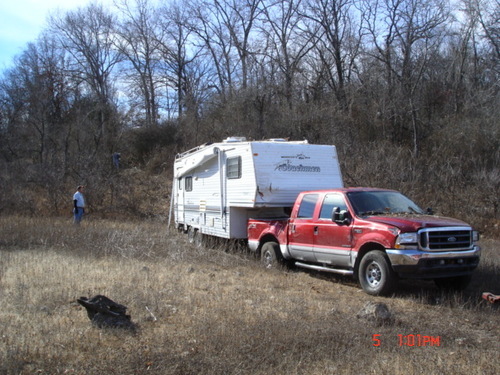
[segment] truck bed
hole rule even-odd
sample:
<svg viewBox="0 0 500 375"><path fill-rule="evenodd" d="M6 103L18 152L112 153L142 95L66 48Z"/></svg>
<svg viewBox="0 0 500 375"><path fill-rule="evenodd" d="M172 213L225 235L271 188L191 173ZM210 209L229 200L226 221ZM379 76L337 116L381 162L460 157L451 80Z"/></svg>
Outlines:
<svg viewBox="0 0 500 375"><path fill-rule="evenodd" d="M272 236L276 238L282 243L286 243L287 235L287 230L290 217L280 217L278 218L256 218L248 220L248 240L250 247L252 243L257 242L261 239L268 235Z"/></svg>

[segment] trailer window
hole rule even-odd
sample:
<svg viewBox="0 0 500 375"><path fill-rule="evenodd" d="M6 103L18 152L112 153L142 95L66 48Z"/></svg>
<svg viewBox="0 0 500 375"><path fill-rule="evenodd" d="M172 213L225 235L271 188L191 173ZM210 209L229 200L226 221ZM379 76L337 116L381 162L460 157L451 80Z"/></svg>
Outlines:
<svg viewBox="0 0 500 375"><path fill-rule="evenodd" d="M316 194L306 194L301 201L299 211L297 217L300 218L313 218L314 210L318 199L318 195Z"/></svg>
<svg viewBox="0 0 500 375"><path fill-rule="evenodd" d="M227 174L227 178L230 179L237 179L241 178L242 175L241 170L241 158L239 155L238 157L228 158L226 164Z"/></svg>
<svg viewBox="0 0 500 375"><path fill-rule="evenodd" d="M193 189L192 176L189 176L185 178L185 190L188 191L192 191Z"/></svg>

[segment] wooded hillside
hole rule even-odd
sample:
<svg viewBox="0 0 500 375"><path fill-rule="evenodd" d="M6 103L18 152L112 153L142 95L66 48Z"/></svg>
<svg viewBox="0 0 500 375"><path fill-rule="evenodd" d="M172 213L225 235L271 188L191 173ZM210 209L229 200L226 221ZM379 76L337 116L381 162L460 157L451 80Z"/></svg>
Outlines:
<svg viewBox="0 0 500 375"><path fill-rule="evenodd" d="M60 214L71 212L71 195L78 184L88 184L93 212L147 216L164 216L169 202L172 162L176 153L206 142L219 141L228 136L244 136L250 139L282 138L337 145L346 185L365 185L399 189L425 207L432 206L438 213L462 218L490 235L498 232L500 184L499 88L500 64L500 2L496 0L236 0L190 0L184 1L120 0L110 9L97 3L50 16L47 28L14 59L12 66L0 73L0 213ZM112 165L112 153L122 153L121 170Z"/></svg>

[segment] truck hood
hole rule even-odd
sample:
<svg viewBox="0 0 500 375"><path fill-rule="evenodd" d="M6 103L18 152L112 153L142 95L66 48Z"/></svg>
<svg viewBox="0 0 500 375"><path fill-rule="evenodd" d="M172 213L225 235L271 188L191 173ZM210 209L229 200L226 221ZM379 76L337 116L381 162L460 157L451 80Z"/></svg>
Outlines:
<svg viewBox="0 0 500 375"><path fill-rule="evenodd" d="M414 215L406 214L404 215L371 216L364 219L369 221L391 225L398 228L404 232L414 232L421 228L444 227L463 226L470 227L470 225L460 220L450 218L431 215Z"/></svg>

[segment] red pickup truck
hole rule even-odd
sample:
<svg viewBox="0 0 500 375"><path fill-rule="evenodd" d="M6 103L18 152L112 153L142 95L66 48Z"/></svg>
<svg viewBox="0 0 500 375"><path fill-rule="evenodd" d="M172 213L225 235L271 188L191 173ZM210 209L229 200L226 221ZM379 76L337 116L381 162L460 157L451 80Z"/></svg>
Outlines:
<svg viewBox="0 0 500 375"><path fill-rule="evenodd" d="M481 251L477 243L479 234L466 223L456 219L434 216L429 211L424 211L408 198L397 191L371 188L344 188L340 189L302 192L297 198L289 217L262 219L249 219L248 224L248 244L251 250L259 252L264 265L269 268L282 264L292 263L300 267L354 276L359 282L364 291L372 295L387 295L393 291L399 278L418 278L433 279L440 288L463 289L469 284L472 272L478 265Z"/></svg>

